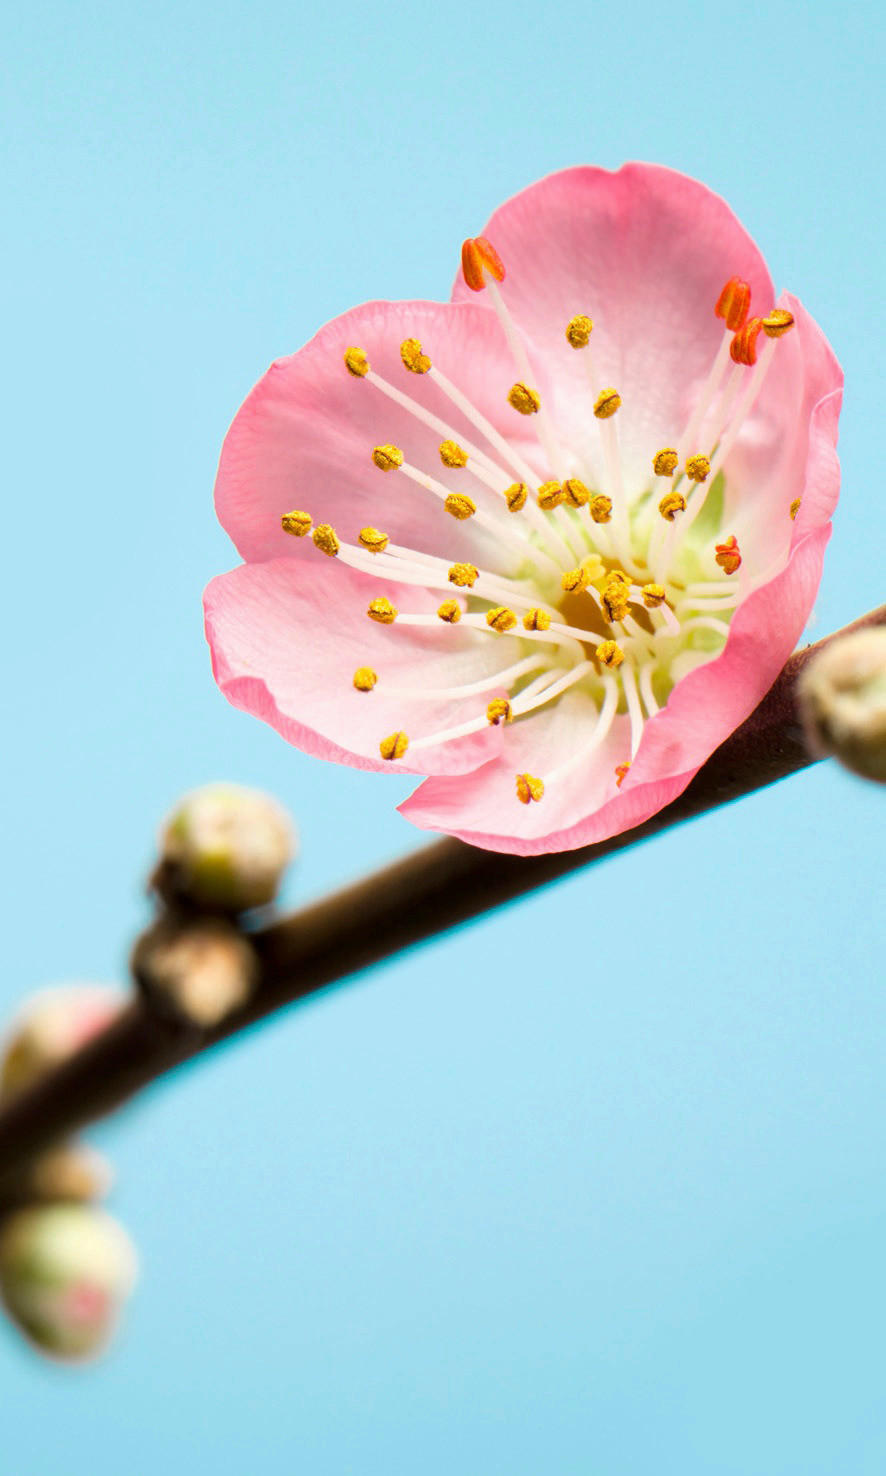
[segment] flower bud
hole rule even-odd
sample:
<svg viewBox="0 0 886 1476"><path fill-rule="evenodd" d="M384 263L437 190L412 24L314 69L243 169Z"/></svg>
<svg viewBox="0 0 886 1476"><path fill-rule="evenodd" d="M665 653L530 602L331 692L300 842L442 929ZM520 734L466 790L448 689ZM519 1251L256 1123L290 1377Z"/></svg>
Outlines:
<svg viewBox="0 0 886 1476"><path fill-rule="evenodd" d="M106 986L73 984L39 991L24 1003L9 1030L0 1062L0 1097L5 1098L29 1086L42 1075L49 1071L111 1023L125 1002L124 994Z"/></svg>
<svg viewBox="0 0 886 1476"><path fill-rule="evenodd" d="M132 970L140 989L151 999L154 1005L200 1029L210 1029L247 1003L258 982L258 964L254 950L232 920L222 916L191 916L175 913L163 915L138 941L132 955Z"/></svg>
<svg viewBox="0 0 886 1476"><path fill-rule="evenodd" d="M212 784L186 795L165 823L161 836L161 863L152 881L156 889L168 902L186 902L203 908L236 913L269 903L275 897L283 872L295 853L295 836L291 821L279 805L264 793L231 784Z"/></svg>
<svg viewBox="0 0 886 1476"><path fill-rule="evenodd" d="M117 1325L122 1308L135 1283L137 1268L136 1252L122 1227L103 1211L88 1205L59 1204L22 1209L11 1214L0 1227L0 1291L11 1318L39 1350L63 1359L78 1360L96 1356L105 1348Z"/></svg>
<svg viewBox="0 0 886 1476"><path fill-rule="evenodd" d="M857 631L831 643L809 661L798 682L798 696L808 744L811 750L819 756L835 756L848 768L866 778L886 783L886 627L872 627Z"/></svg>

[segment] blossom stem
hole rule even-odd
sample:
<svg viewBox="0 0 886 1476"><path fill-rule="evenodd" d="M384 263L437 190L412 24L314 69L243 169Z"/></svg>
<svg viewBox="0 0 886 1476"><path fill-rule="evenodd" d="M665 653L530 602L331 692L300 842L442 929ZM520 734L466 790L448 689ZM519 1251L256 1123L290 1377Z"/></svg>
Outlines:
<svg viewBox="0 0 886 1476"><path fill-rule="evenodd" d="M796 682L811 656L852 630L886 623L886 605L833 635L794 654L761 704L709 759L680 797L636 828L582 849L522 857L481 850L452 839L440 839L364 879L246 936L262 981L250 1001L214 1029L202 1031L159 1008L147 987L103 1033L0 1109L0 1189L7 1194L34 1155L119 1107L160 1076L286 1005L304 1000L343 979L552 881L801 770L816 760L805 746L796 703ZM138 943L133 968L140 985L150 984L155 929L150 929ZM161 926L194 927L195 916L166 917Z"/></svg>

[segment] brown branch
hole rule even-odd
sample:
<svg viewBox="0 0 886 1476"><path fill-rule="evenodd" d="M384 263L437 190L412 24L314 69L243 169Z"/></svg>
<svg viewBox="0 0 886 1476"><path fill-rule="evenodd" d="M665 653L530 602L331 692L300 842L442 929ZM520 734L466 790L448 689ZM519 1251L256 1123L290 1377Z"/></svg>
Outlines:
<svg viewBox="0 0 886 1476"><path fill-rule="evenodd" d="M626 834L580 849L524 859L480 850L451 839L438 840L406 858L251 935L260 984L249 1002L213 1031L200 1031L160 1008L144 990L111 1027L41 1081L0 1109L0 1174L7 1194L33 1155L116 1108L165 1072L285 1005L304 998L387 957L576 870L796 772L814 761L804 746L795 703L796 678L813 653L836 638L865 625L886 624L886 605L817 644L794 654L761 704L704 765L682 796L664 810ZM136 971L143 984L150 973L151 930L137 948Z"/></svg>

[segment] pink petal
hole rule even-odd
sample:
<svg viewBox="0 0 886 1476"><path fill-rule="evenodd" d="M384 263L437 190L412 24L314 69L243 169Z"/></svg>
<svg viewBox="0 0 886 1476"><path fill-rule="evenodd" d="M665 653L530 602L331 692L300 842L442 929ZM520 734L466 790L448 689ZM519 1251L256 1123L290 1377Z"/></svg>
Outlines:
<svg viewBox="0 0 886 1476"><path fill-rule="evenodd" d="M481 732L387 763L379 755L379 742L391 732L406 731L412 741L484 714L488 701L505 691L499 686L471 699L420 699L386 695L386 687L423 688L467 684L498 671L512 659L503 643L448 626L425 628L380 625L365 616L368 601L386 590L379 582L320 554L315 565L284 559L242 566L213 580L205 592L206 627L217 683L230 702L271 724L286 739L308 753L363 769L458 774L482 764L502 747L501 729L485 723ZM419 613L436 609L440 596L408 586L398 586L390 592L402 607ZM353 673L360 666L371 666L379 675L378 686L368 694L353 689Z"/></svg>

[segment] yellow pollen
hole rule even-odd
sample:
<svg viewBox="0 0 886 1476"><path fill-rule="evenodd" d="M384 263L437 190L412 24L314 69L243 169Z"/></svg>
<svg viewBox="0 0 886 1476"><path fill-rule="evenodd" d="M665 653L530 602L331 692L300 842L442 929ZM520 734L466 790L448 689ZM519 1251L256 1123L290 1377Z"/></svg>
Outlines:
<svg viewBox="0 0 886 1476"><path fill-rule="evenodd" d="M579 478L568 478L563 484L564 500L574 508L580 508L587 505L590 499L590 493L587 487Z"/></svg>
<svg viewBox="0 0 886 1476"><path fill-rule="evenodd" d="M791 502L789 511L791 520L794 521L796 518L801 506L801 498L796 498Z"/></svg>
<svg viewBox="0 0 886 1476"><path fill-rule="evenodd" d="M462 468L468 463L468 454L453 440L444 440L439 447L439 452L442 463L449 468Z"/></svg>
<svg viewBox="0 0 886 1476"><path fill-rule="evenodd" d="M631 766L631 761L627 761L616 766L615 771L617 788L620 787Z"/></svg>
<svg viewBox="0 0 886 1476"><path fill-rule="evenodd" d="M399 759L403 757L407 750L409 743L408 735L402 731L398 731L383 739L379 745L379 750L382 758L388 761Z"/></svg>
<svg viewBox="0 0 886 1476"><path fill-rule="evenodd" d="M404 459L403 452L398 447L388 444L374 447L371 454L374 464L383 471L389 471L401 467Z"/></svg>
<svg viewBox="0 0 886 1476"><path fill-rule="evenodd" d="M672 476L675 470L678 462L678 453L675 448L667 447L658 451L653 459L653 471L656 476Z"/></svg>
<svg viewBox="0 0 886 1476"><path fill-rule="evenodd" d="M373 527L366 527L361 530L358 536L359 543L370 552L375 554L383 552L387 548L389 541L389 536L383 532Z"/></svg>
<svg viewBox="0 0 886 1476"><path fill-rule="evenodd" d="M602 594L601 600L608 619L610 623L623 620L628 613L629 607L629 595L626 587L617 580L608 583Z"/></svg>
<svg viewBox="0 0 886 1476"><path fill-rule="evenodd" d="M762 321L763 330L767 337L778 338L789 332L794 325L793 315L788 310L775 308Z"/></svg>
<svg viewBox="0 0 886 1476"><path fill-rule="evenodd" d="M378 679L377 674L374 670L368 667L360 667L355 672L353 678L353 685L356 690L362 692L368 692L372 690L376 684Z"/></svg>
<svg viewBox="0 0 886 1476"><path fill-rule="evenodd" d="M507 607L498 606L492 608L486 612L486 622L489 627L501 633L509 632L517 623L517 616Z"/></svg>
<svg viewBox="0 0 886 1476"><path fill-rule="evenodd" d="M467 520L476 513L476 506L472 499L463 494L455 493L449 493L445 500L445 510L458 520Z"/></svg>
<svg viewBox="0 0 886 1476"><path fill-rule="evenodd" d="M555 481L547 481L538 488L537 499L539 507L546 511L554 509L564 501L564 493L561 484Z"/></svg>
<svg viewBox="0 0 886 1476"><path fill-rule="evenodd" d="M588 574L584 567L580 566L564 573L561 578L561 588L568 593L577 593L585 590L590 582Z"/></svg>
<svg viewBox="0 0 886 1476"><path fill-rule="evenodd" d="M615 388L607 388L600 392L594 404L594 415L599 419L607 419L614 415L622 404L622 400Z"/></svg>
<svg viewBox="0 0 886 1476"><path fill-rule="evenodd" d="M489 703L486 711L487 721L492 725L499 725L502 721L511 722L513 718L510 700L502 698L496 698Z"/></svg>
<svg viewBox="0 0 886 1476"><path fill-rule="evenodd" d="M355 377L364 377L368 374L370 367L368 359L364 351L358 347L349 347L344 354L344 362L349 373Z"/></svg>
<svg viewBox="0 0 886 1476"><path fill-rule="evenodd" d="M606 667L614 669L620 666L624 659L624 653L614 640L605 640L596 649L596 657Z"/></svg>
<svg viewBox="0 0 886 1476"><path fill-rule="evenodd" d="M386 624L393 624L399 612L385 596L373 598L367 609L368 616L376 622Z"/></svg>
<svg viewBox="0 0 886 1476"><path fill-rule="evenodd" d="M593 522L597 524L604 524L611 521L612 511L612 502L610 498L601 494L597 494L592 499L590 505L590 514Z"/></svg>
<svg viewBox="0 0 886 1476"><path fill-rule="evenodd" d="M472 587L480 575L477 567L469 563L456 563L448 570L448 578L450 582L459 587Z"/></svg>
<svg viewBox="0 0 886 1476"><path fill-rule="evenodd" d="M736 535L731 535L721 544L715 545L715 561L724 571L728 575L735 574L742 564L742 558Z"/></svg>
<svg viewBox="0 0 886 1476"><path fill-rule="evenodd" d="M630 577L621 569L612 569L607 576L607 582L621 585L629 587L631 583Z"/></svg>
<svg viewBox="0 0 886 1476"><path fill-rule="evenodd" d="M585 572L590 583L593 583L603 576L605 569L602 559L598 554L589 554L582 560L581 567Z"/></svg>
<svg viewBox="0 0 886 1476"><path fill-rule="evenodd" d="M651 609L660 607L665 602L666 594L664 587L655 583L650 583L642 587L643 602L647 609Z"/></svg>
<svg viewBox="0 0 886 1476"><path fill-rule="evenodd" d="M696 454L687 460L685 469L687 477L694 482L703 483L706 479L710 472L711 466L709 458L702 454Z"/></svg>
<svg viewBox="0 0 886 1476"><path fill-rule="evenodd" d="M544 784L541 779L526 773L516 774L516 791L518 800L523 804L528 805L531 801L539 802L544 795Z"/></svg>
<svg viewBox="0 0 886 1476"><path fill-rule="evenodd" d="M541 405L540 398L536 390L521 382L517 382L510 389L507 396L508 403L521 414L527 416L538 412Z"/></svg>
<svg viewBox="0 0 886 1476"><path fill-rule="evenodd" d="M333 557L337 555L340 548L340 544L334 529L330 524L320 524L314 528L311 536L316 547L326 555Z"/></svg>
<svg viewBox="0 0 886 1476"><path fill-rule="evenodd" d="M523 509L527 501L528 491L524 483L512 483L503 494L509 511L516 512Z"/></svg>
<svg viewBox="0 0 886 1476"><path fill-rule="evenodd" d="M461 608L456 600L452 599L444 601L438 608L437 614L440 619L447 623L456 624L461 618L462 613Z"/></svg>
<svg viewBox="0 0 886 1476"><path fill-rule="evenodd" d="M418 374L423 374L428 372L432 366L430 358L423 352L420 340L413 338L407 338L401 344L400 349L401 359L405 368L411 372Z"/></svg>
<svg viewBox="0 0 886 1476"><path fill-rule="evenodd" d="M312 528L312 518L307 512L294 510L281 516L281 526L286 533L299 538L304 537Z"/></svg>
<svg viewBox="0 0 886 1476"><path fill-rule="evenodd" d="M672 491L665 494L659 503L659 511L662 517L669 522L673 522L677 514L685 510L686 504L684 496L680 492Z"/></svg>
<svg viewBox="0 0 886 1476"><path fill-rule="evenodd" d="M549 629L551 622L551 615L546 611L538 607L534 607L523 615L523 625L526 630L540 630L544 631Z"/></svg>
<svg viewBox="0 0 886 1476"><path fill-rule="evenodd" d="M579 314L570 319L565 331L566 338L573 349L579 349L587 346L594 325L591 318L583 314Z"/></svg>

